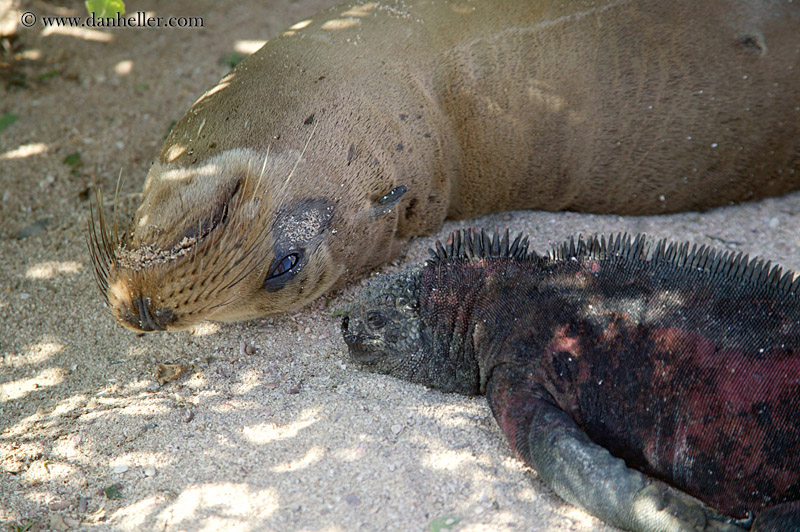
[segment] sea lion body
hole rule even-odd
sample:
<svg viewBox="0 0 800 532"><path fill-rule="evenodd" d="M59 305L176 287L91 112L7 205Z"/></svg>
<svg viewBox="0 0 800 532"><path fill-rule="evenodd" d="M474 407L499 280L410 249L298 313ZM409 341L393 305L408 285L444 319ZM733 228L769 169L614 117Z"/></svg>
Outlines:
<svg viewBox="0 0 800 532"><path fill-rule="evenodd" d="M202 96L173 129L147 177L143 200L122 240L100 248L99 279L114 315L125 325L140 330L181 329L205 319L235 321L293 310L396 255L410 237L435 231L446 218L466 218L488 212L526 208L628 214L662 213L706 208L800 189L800 5L786 1L611 1L591 2L529 1L438 2L416 1L344 4L327 10L275 37Z"/></svg>

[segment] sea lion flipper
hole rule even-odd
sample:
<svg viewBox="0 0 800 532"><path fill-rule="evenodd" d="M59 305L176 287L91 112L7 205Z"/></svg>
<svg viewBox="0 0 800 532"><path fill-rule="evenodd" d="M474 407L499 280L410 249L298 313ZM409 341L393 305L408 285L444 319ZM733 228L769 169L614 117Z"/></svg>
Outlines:
<svg viewBox="0 0 800 532"><path fill-rule="evenodd" d="M407 191L407 185L401 185L394 188L375 202L375 206L373 207L372 220L376 220L384 215L389 213L404 195Z"/></svg>

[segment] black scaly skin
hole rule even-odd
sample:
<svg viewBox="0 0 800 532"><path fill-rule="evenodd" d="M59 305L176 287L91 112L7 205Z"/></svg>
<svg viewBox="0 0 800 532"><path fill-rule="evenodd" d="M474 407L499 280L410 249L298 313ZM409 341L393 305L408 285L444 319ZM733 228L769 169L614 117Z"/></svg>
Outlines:
<svg viewBox="0 0 800 532"><path fill-rule="evenodd" d="M777 532L800 531L800 276L743 255L623 235L570 240L543 256L527 252L527 239L473 232L455 233L446 247L439 243L426 265L372 283L349 308L341 326L352 357L366 368L454 393L485 393L497 421L515 453L538 472L540 478L565 500L620 528L635 531L740 531Z"/></svg>

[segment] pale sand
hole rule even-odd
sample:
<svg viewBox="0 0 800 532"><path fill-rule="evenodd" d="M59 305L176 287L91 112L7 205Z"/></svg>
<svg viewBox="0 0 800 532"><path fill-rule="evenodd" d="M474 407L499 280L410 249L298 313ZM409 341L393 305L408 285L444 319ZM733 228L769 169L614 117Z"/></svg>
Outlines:
<svg viewBox="0 0 800 532"><path fill-rule="evenodd" d="M240 39L262 40L330 3L322 0L223 3L182 0L168 3L151 1L129 2L129 10L154 10L158 15L204 16L203 30L112 30L86 36L42 35L40 26L21 34L27 50L41 50L42 58L28 67L29 87L0 93L0 113L16 113L20 120L0 133L0 480L0 523L36 521L31 530L78 528L97 531L426 530L437 517L457 516L456 531L574 531L613 530L557 498L511 455L483 399L446 395L389 378L360 373L351 365L331 311L348 302L357 286L291 316L238 324L207 325L186 333L137 335L118 326L104 309L93 281L85 240L88 206L84 193L93 179L111 191L121 170L125 177L121 217L126 220L135 207L144 176L172 120L178 119L194 100L229 69L220 62ZM640 232L758 254L793 269L800 269L800 194L698 214L636 218L536 212L499 214L463 223L448 223L437 235L412 242L404 258L382 270L387 271L422 261L434 239L460 227L479 226L529 232L538 251L576 232ZM191 365L184 377L160 387L152 374L159 362ZM17 232L44 218L51 220L45 232L17 241ZM84 162L73 175L63 159L77 151ZM119 483L122 499L106 499L101 490ZM35 14L47 14L47 4L25 2ZM37 75L55 70L60 72L37 82ZM83 15L81 3L74 1L75 14Z"/></svg>

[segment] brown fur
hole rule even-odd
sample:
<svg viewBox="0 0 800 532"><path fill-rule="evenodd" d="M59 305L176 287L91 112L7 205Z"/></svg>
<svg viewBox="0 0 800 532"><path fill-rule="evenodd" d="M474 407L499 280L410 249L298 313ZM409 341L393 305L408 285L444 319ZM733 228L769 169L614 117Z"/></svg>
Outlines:
<svg viewBox="0 0 800 532"><path fill-rule="evenodd" d="M800 189L800 83L800 6L790 2L729 0L563 2L552 0L437 2L411 1L339 6L315 16L303 29L289 29L243 62L197 101L172 131L146 180L143 202L119 243L108 232L106 246L95 238L94 254L98 277L114 315L126 326L143 330L184 328L204 319L237 320L290 311L396 255L410 237L435 231L446 217L463 218L493 211L524 208L643 214L707 208ZM271 268L293 253L297 265L281 278L265 282ZM380 197L403 184L408 191L381 207Z"/></svg>

